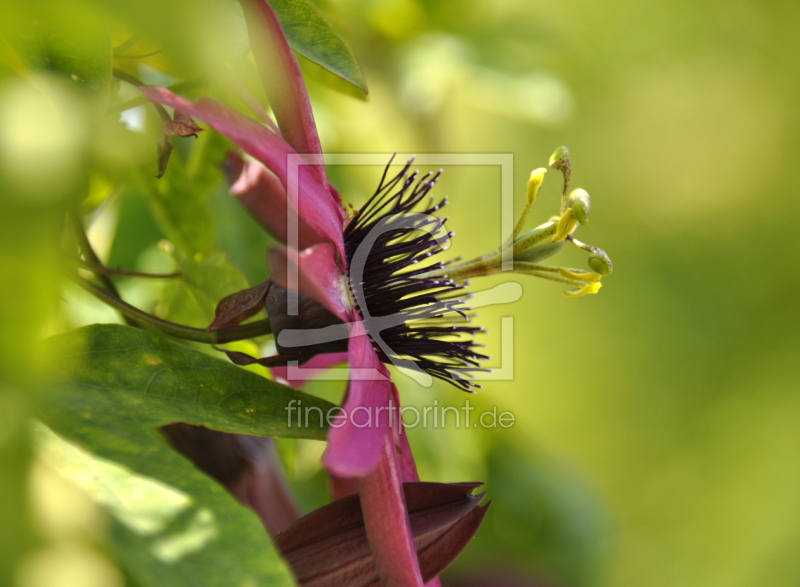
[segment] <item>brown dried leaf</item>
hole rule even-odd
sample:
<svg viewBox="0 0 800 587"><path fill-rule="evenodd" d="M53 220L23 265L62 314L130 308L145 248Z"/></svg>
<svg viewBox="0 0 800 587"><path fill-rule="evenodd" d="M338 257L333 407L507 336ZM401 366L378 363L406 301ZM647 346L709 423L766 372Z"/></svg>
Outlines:
<svg viewBox="0 0 800 587"><path fill-rule="evenodd" d="M215 311L215 318L208 328L220 328L238 325L248 318L258 313L264 306L264 300L270 285L270 279L256 286L228 295L219 302Z"/></svg>
<svg viewBox="0 0 800 587"><path fill-rule="evenodd" d="M173 120L163 122L163 133L167 136L174 136L187 137L192 136L197 137L197 133L205 130L197 125L189 115L176 110L174 114Z"/></svg>
<svg viewBox="0 0 800 587"><path fill-rule="evenodd" d="M162 135L157 144L157 154L158 172L155 178L161 178L164 174L173 148L166 135Z"/></svg>

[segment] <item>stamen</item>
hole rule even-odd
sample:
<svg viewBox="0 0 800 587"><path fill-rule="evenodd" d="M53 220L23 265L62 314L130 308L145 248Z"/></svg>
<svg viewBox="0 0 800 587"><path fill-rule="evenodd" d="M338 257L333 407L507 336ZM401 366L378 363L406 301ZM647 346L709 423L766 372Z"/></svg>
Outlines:
<svg viewBox="0 0 800 587"><path fill-rule="evenodd" d="M443 171L421 175L416 171L410 173L413 156L396 175L387 181L390 160L373 195L344 229L345 251L350 269L350 288L376 352L383 361L418 369L468 392L479 387L471 378L474 373L487 370L479 368L480 362L488 358L472 349L480 346L472 339L482 328L454 324L454 322L468 322L471 309L465 305L465 286L444 275L435 274L444 268L444 263L436 262L420 265L445 249L454 233L444 230L447 220L433 215L448 203L445 198L435 204L431 192Z"/></svg>
<svg viewBox="0 0 800 587"><path fill-rule="evenodd" d="M507 246L516 238L523 229L529 213L535 202L540 188L544 180L544 176L548 171L544 168L539 168L531 172L527 187L526 193L527 199L526 204L516 224L511 238Z"/></svg>
<svg viewBox="0 0 800 587"><path fill-rule="evenodd" d="M571 179L571 163L569 155L569 150L565 145L557 148L551 156L548 163L551 168L561 171L564 179L561 203L559 215L563 215L568 206L567 195Z"/></svg>
<svg viewBox="0 0 800 587"><path fill-rule="evenodd" d="M576 290L572 290L563 292L565 296L570 297L577 297L592 294L596 294L602 287L602 283L598 282L587 284L581 288Z"/></svg>
<svg viewBox="0 0 800 587"><path fill-rule="evenodd" d="M573 215L571 208L567 208L558 221L556 230L551 240L553 242L558 242L564 239L572 233L578 224L578 220Z"/></svg>
<svg viewBox="0 0 800 587"><path fill-rule="evenodd" d="M573 190L568 197L568 203L573 215L581 225L585 225L588 221L588 217L591 207L591 202L589 194L585 190L578 188L580 189Z"/></svg>
<svg viewBox="0 0 800 587"><path fill-rule="evenodd" d="M571 177L571 165L567 147L559 147L550 158L549 165L562 172L564 179L559 216L554 216L547 222L524 234L520 235L543 182L546 169L540 168L532 171L527 187L527 202L510 236L500 248L470 261L454 261L431 267L422 276L430 278L447 277L455 281L462 281L468 278L491 275L503 271L502 258L510 254L513 260L513 271L573 285L579 285L580 289L564 292L571 296L595 293L600 289L599 280L612 271L613 266L609 257L603 250L576 240L573 235L579 225L588 223L591 201L589 194L579 187L568 194ZM589 253L588 263L592 271L546 266L537 263L556 254L568 241Z"/></svg>
<svg viewBox="0 0 800 587"><path fill-rule="evenodd" d="M584 243L571 236L567 239L577 247L590 253L588 260L589 265L595 272L604 276L610 274L613 270L613 264L607 253L602 249L598 247Z"/></svg>

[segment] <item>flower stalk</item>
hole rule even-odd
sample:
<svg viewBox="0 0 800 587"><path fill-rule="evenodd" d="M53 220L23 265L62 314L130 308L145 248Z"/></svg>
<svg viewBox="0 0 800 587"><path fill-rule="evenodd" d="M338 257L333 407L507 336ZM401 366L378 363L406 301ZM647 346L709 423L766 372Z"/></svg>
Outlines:
<svg viewBox="0 0 800 587"><path fill-rule="evenodd" d="M186 340L208 344L221 344L249 339L271 333L270 320L266 319L232 327L213 329L206 329L194 328L158 318L127 303L117 296L97 285L73 273L67 273L68 277L80 287L95 297L117 310L126 318L135 322L137 326L143 327Z"/></svg>

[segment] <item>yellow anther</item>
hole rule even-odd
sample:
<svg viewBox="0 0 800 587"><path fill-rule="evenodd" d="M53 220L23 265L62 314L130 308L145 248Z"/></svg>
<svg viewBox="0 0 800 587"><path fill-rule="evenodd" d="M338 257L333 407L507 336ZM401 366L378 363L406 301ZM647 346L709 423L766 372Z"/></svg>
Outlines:
<svg viewBox="0 0 800 587"><path fill-rule="evenodd" d="M562 215L558 221L556 232L552 238L552 242L558 242L564 239L572 233L572 232L578 224L578 220L574 218L572 210L569 207Z"/></svg>
<svg viewBox="0 0 800 587"><path fill-rule="evenodd" d="M588 261L588 265L597 273L603 275L607 275L613 271L613 265L607 254L602 249L596 248L596 252L589 256Z"/></svg>
<svg viewBox="0 0 800 587"><path fill-rule="evenodd" d="M563 294L568 297L577 297L585 295L595 294L602 288L602 283L598 282L590 283L577 290L572 290L564 291Z"/></svg>
<svg viewBox="0 0 800 587"><path fill-rule="evenodd" d="M531 172L527 187L527 202L514 228L512 235L508 240L505 246L510 246L513 241L523 229L528 216L536 199L539 190L544 180L544 176L548 170L544 168L539 168Z"/></svg>
<svg viewBox="0 0 800 587"><path fill-rule="evenodd" d="M544 181L544 177L548 170L544 168L539 168L532 171L527 186L527 201L529 206L535 202L539 190Z"/></svg>
<svg viewBox="0 0 800 587"><path fill-rule="evenodd" d="M558 267L558 273L564 278L579 282L593 283L599 281L602 277L602 275L598 273L580 270L573 270L568 268Z"/></svg>
<svg viewBox="0 0 800 587"><path fill-rule="evenodd" d="M564 146L560 146L551 156L549 162L549 166L562 172L564 181L563 185L560 209L560 215L569 207L567 203L567 194L569 190L571 175L571 166L569 154L569 150Z"/></svg>
<svg viewBox="0 0 800 587"><path fill-rule="evenodd" d="M569 165L569 149L565 146L559 146L553 153L550 158L548 163L550 167L557 169L561 169Z"/></svg>

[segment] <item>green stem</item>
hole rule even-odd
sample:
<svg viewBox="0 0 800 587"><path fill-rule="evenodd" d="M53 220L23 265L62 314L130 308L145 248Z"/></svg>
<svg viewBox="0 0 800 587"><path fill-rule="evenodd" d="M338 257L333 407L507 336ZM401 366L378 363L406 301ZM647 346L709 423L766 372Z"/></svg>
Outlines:
<svg viewBox="0 0 800 587"><path fill-rule="evenodd" d="M69 258L70 261L96 274L112 275L124 277L134 277L154 279L165 279L178 278L182 276L181 272L163 273L148 273L109 267L99 264L87 261L83 259L77 259Z"/></svg>
<svg viewBox="0 0 800 587"><path fill-rule="evenodd" d="M135 34L119 45L113 48L113 52L115 57L120 53L127 50L135 45L139 42L138 36Z"/></svg>
<svg viewBox="0 0 800 587"><path fill-rule="evenodd" d="M79 246L81 252L87 261L94 265L102 267L103 265L101 261L95 252L87 236L83 222L80 217L79 213L75 210L68 211L68 221ZM97 277L103 285L110 295L120 298L119 292L113 282L108 275L100 273ZM123 315L125 323L130 326L137 326L137 323L127 316Z"/></svg>
<svg viewBox="0 0 800 587"><path fill-rule="evenodd" d="M82 253L88 263L95 266L100 267L104 266L94 250L86 234L83 223L76 211L72 210L68 214L68 221ZM114 284L107 275L101 273L98 277L106 289L119 298L119 293Z"/></svg>
<svg viewBox="0 0 800 587"><path fill-rule="evenodd" d="M164 49L159 49L148 53L135 55L114 55L114 59L143 59L157 55L163 53Z"/></svg>
<svg viewBox="0 0 800 587"><path fill-rule="evenodd" d="M238 326L214 329L202 329L185 326L158 318L131 305L91 282L75 274L68 273L69 278L86 291L143 327L158 331L179 338L209 344L220 344L253 338L271 333L270 320L266 319Z"/></svg>
<svg viewBox="0 0 800 587"><path fill-rule="evenodd" d="M130 74L119 69L115 68L112 70L113 76L138 88L146 85L141 80ZM151 102L164 122L171 122L172 118L163 106L155 102Z"/></svg>

